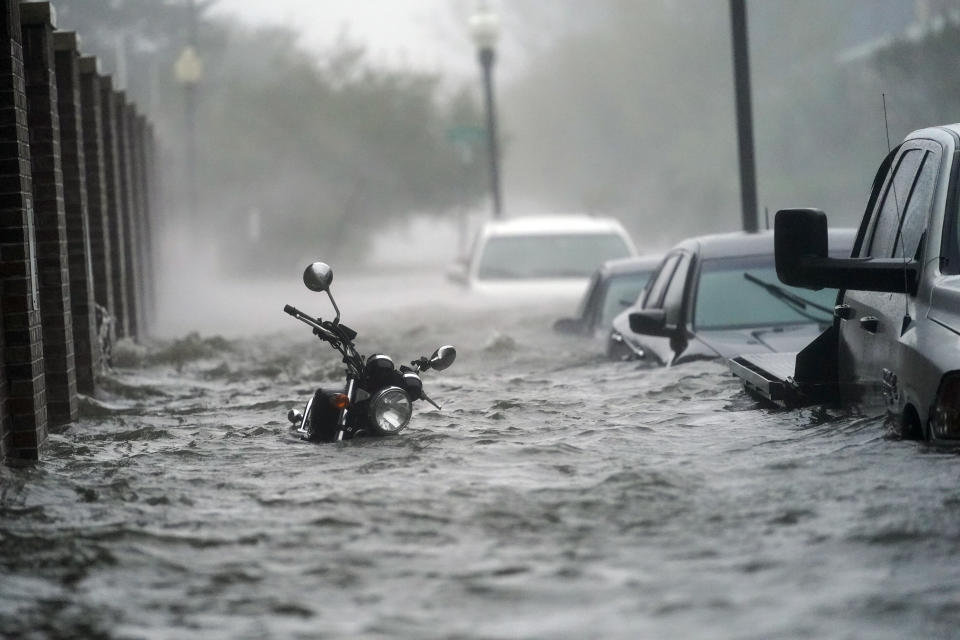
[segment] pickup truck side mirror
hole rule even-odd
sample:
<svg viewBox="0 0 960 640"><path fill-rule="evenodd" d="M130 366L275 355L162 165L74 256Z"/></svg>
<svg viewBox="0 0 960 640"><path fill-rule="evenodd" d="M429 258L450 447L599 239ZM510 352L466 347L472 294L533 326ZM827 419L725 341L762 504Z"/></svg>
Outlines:
<svg viewBox="0 0 960 640"><path fill-rule="evenodd" d="M663 309L643 309L629 314L629 324L632 331L638 334L660 337L672 337L676 330L666 326L666 317Z"/></svg>
<svg viewBox="0 0 960 640"><path fill-rule="evenodd" d="M915 294L918 286L920 267L916 260L905 261L893 258L830 258L828 252L827 218L823 211L815 209L785 209L777 212L775 220L775 259L777 275L784 284L817 290L827 288Z"/></svg>

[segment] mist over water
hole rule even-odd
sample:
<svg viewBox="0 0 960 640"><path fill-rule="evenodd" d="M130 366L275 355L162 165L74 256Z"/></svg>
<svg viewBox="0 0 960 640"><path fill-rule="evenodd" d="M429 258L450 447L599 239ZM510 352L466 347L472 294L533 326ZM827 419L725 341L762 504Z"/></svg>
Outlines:
<svg viewBox="0 0 960 640"><path fill-rule="evenodd" d="M284 413L304 402L316 384L335 385L343 378L336 354L276 307L283 331L242 338L192 337L157 342L104 380L102 395L84 402L82 420L52 437L49 455L36 468L0 470L0 628L6 637L237 637L583 638L951 637L958 625L960 521L955 455L887 439L881 419L830 409L779 412L758 407L719 363L707 362L660 370L602 359L597 345L555 337L547 327L568 309L545 306L507 311L458 303L441 277L398 272L377 280L338 272L333 287L345 321L360 331L361 353L386 352L402 363L451 342L460 357L449 371L425 374L425 387L443 411L419 403L410 427L399 437L324 445L303 443L290 435ZM300 300L284 300L329 318L327 297L304 291ZM380 303L361 300L369 291L381 291Z"/></svg>

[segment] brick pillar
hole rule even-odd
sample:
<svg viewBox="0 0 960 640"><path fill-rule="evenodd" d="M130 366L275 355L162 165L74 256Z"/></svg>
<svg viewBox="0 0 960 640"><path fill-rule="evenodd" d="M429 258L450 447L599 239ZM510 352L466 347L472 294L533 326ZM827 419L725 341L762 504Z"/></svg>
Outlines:
<svg viewBox="0 0 960 640"><path fill-rule="evenodd" d="M12 450L12 436L7 408L8 394L8 390L5 372L5 368L3 365L4 343L2 315L0 312L0 462L6 459L8 452ZM0 302L3 298L2 279L0 279Z"/></svg>
<svg viewBox="0 0 960 640"><path fill-rule="evenodd" d="M85 170L84 137L81 119L77 38L74 32L56 32L54 36L58 106L60 125L60 140L70 280L70 288L77 386L78 391L89 395L94 392L95 363L99 360L91 258Z"/></svg>
<svg viewBox="0 0 960 640"><path fill-rule="evenodd" d="M153 307L154 289L155 285L152 262L152 235L151 206L149 194L147 146L147 122L145 116L137 115L133 123L135 156L137 171L135 178L137 189L140 212L140 224L139 245L141 249L140 254L140 266L142 293L142 311L141 328L144 333L148 335L154 311Z"/></svg>
<svg viewBox="0 0 960 640"><path fill-rule="evenodd" d="M157 195L160 191L159 174L157 170L156 143L153 124L146 121L144 133L144 167L146 184L145 191L147 204L145 217L147 228L148 271L150 284L149 289L148 307L151 317L156 317L157 301L159 286L159 274L157 269L158 259L158 243L160 224L159 218L160 208Z"/></svg>
<svg viewBox="0 0 960 640"><path fill-rule="evenodd" d="M100 88L105 178L105 190L110 223L109 234L112 285L114 300L114 312L116 330L119 337L129 336L127 289L126 252L123 240L126 214L121 195L117 142L118 121L111 78L107 76L100 76Z"/></svg>
<svg viewBox="0 0 960 640"><path fill-rule="evenodd" d="M2 294L3 360L7 391L6 412L6 428L0 436L7 458L38 459L47 437L47 418L42 335L38 300L30 152L28 138L25 84L19 6L17 0L0 0L0 275Z"/></svg>
<svg viewBox="0 0 960 640"><path fill-rule="evenodd" d="M139 334L138 323L141 291L138 264L139 249L136 242L138 231L138 209L133 190L133 173L131 159L130 111L133 107L127 102L125 93L117 90L114 94L117 124L117 151L121 209L125 211L123 239L125 253L127 318L129 337L136 338Z"/></svg>
<svg viewBox="0 0 960 640"><path fill-rule="evenodd" d="M104 308L116 318L117 314L115 307L111 261L110 228L110 211L107 200L100 84L98 62L95 57L86 56L79 59L82 121L88 211L89 221L92 266L94 282L93 290L96 303Z"/></svg>
<svg viewBox="0 0 960 640"><path fill-rule="evenodd" d="M43 350L49 421L51 426L66 424L77 419L78 407L69 280L69 271L59 139L59 125L53 45L54 15L48 2L29 2L20 5L30 140L40 306L43 335Z"/></svg>

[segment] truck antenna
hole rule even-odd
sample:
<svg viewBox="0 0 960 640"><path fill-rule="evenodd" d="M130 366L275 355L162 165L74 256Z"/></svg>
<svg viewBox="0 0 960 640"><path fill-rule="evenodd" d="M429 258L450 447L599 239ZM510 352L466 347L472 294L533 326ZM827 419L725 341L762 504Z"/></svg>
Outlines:
<svg viewBox="0 0 960 640"><path fill-rule="evenodd" d="M896 192L895 178L890 183L894 193L895 203L897 209L898 225L898 232L895 238L895 243L899 240L903 264L904 282L905 286L904 301L904 317L901 329L901 336L909 325L911 320L909 313L907 289L909 280L906 266L907 262L905 254L905 247L901 233L903 221L903 215L900 211L899 199ZM891 150L889 127L885 93L882 93L883 111L888 155Z"/></svg>
<svg viewBox="0 0 960 640"><path fill-rule="evenodd" d="M886 137L887 149L888 154L891 150L891 146L888 121L886 101L885 98L885 93L882 93L882 99L884 119Z"/></svg>

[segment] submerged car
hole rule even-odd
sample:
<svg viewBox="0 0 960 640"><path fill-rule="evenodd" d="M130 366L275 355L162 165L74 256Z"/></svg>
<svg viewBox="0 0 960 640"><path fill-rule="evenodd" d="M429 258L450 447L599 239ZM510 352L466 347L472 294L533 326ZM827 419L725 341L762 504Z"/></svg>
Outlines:
<svg viewBox="0 0 960 640"><path fill-rule="evenodd" d="M831 322L836 290L806 291L778 284L774 261L774 237L771 231L754 233L730 233L695 237L682 241L667 253L637 304L615 317L607 345L607 354L614 358L639 358L661 365L672 365L691 360L724 357L745 353L795 350L806 344ZM849 255L855 236L853 229L830 231L832 246L840 255Z"/></svg>
<svg viewBox="0 0 960 640"><path fill-rule="evenodd" d="M624 309L634 304L655 269L663 256L642 256L635 258L628 258L608 261L595 271L580 302L576 316L557 320L554 325L554 330L560 333L586 336L604 339L608 334L614 317Z"/></svg>
<svg viewBox="0 0 960 640"><path fill-rule="evenodd" d="M886 156L875 176L852 256L846 259L831 258L833 239L826 236L827 220L824 212L810 208L778 211L775 222L777 271L782 282L805 288L836 287L840 290L830 327L802 350L776 359L745 355L729 363L751 393L788 406L825 402L853 403L865 409L882 408L903 436L920 438L953 447L960 445L960 228L957 199L960 188L960 124L916 130Z"/></svg>
<svg viewBox="0 0 960 640"><path fill-rule="evenodd" d="M472 253L448 273L449 278L475 292L492 296L516 297L578 299L586 289L590 275L599 265L608 260L636 256L636 250L627 232L617 220L583 215L554 215L521 217L487 222L476 237Z"/></svg>

